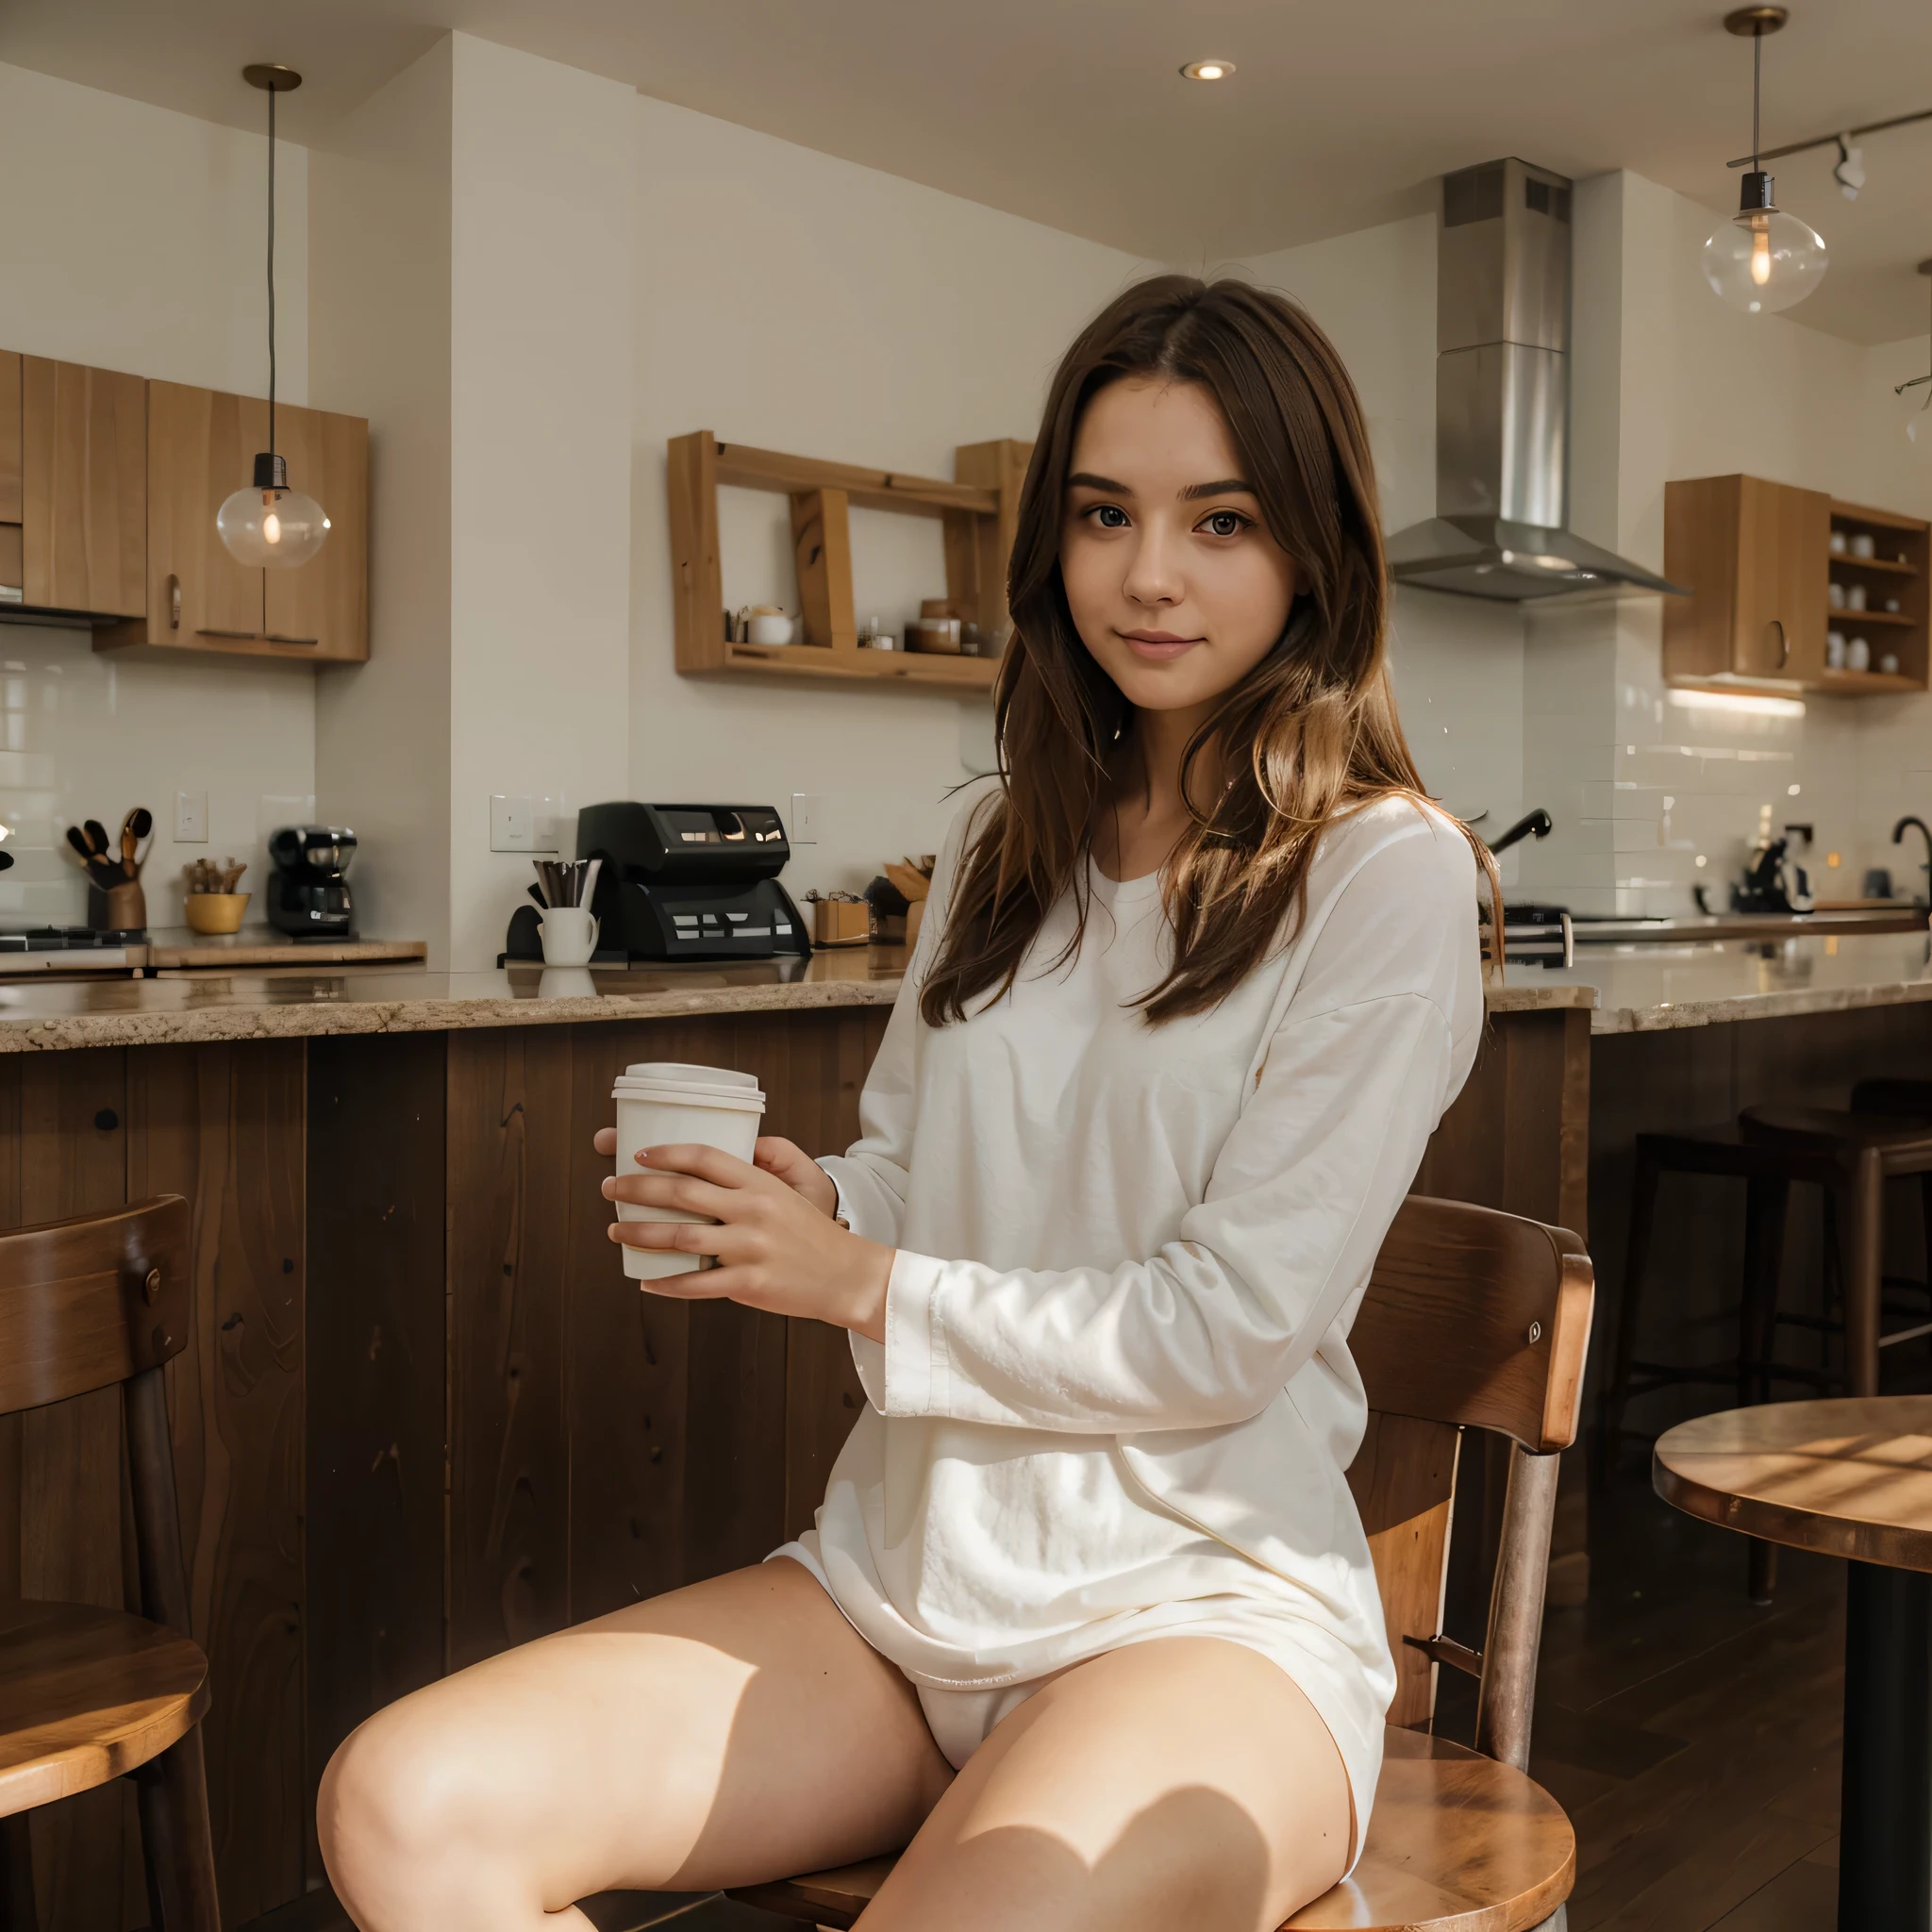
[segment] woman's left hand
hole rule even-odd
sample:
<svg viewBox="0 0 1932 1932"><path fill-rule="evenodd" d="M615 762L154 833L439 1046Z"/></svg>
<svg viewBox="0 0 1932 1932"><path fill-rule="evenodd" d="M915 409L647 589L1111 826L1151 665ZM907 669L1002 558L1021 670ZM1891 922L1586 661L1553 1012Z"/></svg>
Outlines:
<svg viewBox="0 0 1932 1932"><path fill-rule="evenodd" d="M883 1341L886 1294L895 1251L853 1234L773 1174L702 1143L644 1148L636 1157L641 1172L612 1175L601 1184L606 1199L706 1218L688 1221L619 1221L608 1228L612 1241L641 1249L716 1257L717 1266L641 1282L647 1291L687 1299L728 1298L772 1312L821 1320Z"/></svg>

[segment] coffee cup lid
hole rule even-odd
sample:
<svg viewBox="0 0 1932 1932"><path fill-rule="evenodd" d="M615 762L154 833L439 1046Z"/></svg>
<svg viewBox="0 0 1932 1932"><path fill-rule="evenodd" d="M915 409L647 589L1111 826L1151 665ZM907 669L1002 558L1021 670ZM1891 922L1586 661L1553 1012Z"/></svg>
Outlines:
<svg viewBox="0 0 1932 1932"><path fill-rule="evenodd" d="M691 1063L666 1062L648 1062L629 1065L619 1078L647 1081L659 1086L687 1085L708 1088L740 1088L757 1091L758 1084L755 1075L735 1070Z"/></svg>

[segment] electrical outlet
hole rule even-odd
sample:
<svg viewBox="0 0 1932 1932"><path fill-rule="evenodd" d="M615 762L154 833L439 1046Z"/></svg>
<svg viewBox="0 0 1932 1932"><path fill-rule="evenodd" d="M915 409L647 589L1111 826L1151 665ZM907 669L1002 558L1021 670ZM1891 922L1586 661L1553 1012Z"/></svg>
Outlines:
<svg viewBox="0 0 1932 1932"><path fill-rule="evenodd" d="M534 841L532 849L543 853L562 853L566 852L565 832L570 829L565 793L533 794L532 830Z"/></svg>
<svg viewBox="0 0 1932 1932"><path fill-rule="evenodd" d="M208 824L208 794L205 791L192 792L182 791L175 794L174 821L174 841L177 843L208 842L209 838Z"/></svg>
<svg viewBox="0 0 1932 1932"><path fill-rule="evenodd" d="M491 794L490 802L491 850L498 852L525 853L537 851L532 796L525 794Z"/></svg>
<svg viewBox="0 0 1932 1932"><path fill-rule="evenodd" d="M820 823L823 813L823 796L819 794L792 793L791 798L791 811L788 841L792 846L818 843Z"/></svg>

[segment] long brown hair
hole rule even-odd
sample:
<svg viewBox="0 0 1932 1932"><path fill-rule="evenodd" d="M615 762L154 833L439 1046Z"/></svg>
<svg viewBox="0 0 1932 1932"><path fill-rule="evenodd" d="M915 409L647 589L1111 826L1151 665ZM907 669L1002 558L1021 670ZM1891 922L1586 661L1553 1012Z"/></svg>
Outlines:
<svg viewBox="0 0 1932 1932"><path fill-rule="evenodd" d="M1369 439L1358 397L1334 345L1296 303L1241 281L1167 275L1139 283L1104 309L1072 345L1054 378L1021 497L1008 581L1013 626L994 695L1001 792L976 818L958 868L940 950L921 993L921 1014L935 1027L965 1017L967 1003L988 989L1010 990L1050 908L1071 890L1077 918L1069 956L1085 934L1090 832L1108 781L1108 758L1131 722L1131 706L1078 638L1058 565L1066 484L1080 415L1100 389L1128 376L1199 384L1222 409L1270 534L1295 563L1300 587L1277 643L1191 737L1182 763L1191 822L1164 866L1163 900L1174 937L1171 970L1140 1002L1153 1024L1210 1008L1223 1000L1306 913L1307 874L1320 838L1336 821L1385 796L1426 796L1396 716L1386 660L1388 586ZM1195 759L1213 743L1225 788L1204 808L1187 784ZM1464 827L1489 887L1495 927L1502 925L1495 868L1486 847Z"/></svg>

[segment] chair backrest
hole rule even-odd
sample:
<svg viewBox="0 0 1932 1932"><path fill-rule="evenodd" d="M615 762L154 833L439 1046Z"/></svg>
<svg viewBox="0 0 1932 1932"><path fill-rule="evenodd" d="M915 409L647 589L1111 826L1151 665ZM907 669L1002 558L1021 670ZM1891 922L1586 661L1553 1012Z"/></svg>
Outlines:
<svg viewBox="0 0 1932 1932"><path fill-rule="evenodd" d="M151 1620L192 1634L161 1365L187 1346L191 1304L189 1214L184 1198L167 1194L120 1208L0 1234L0 1416L122 1384L143 1613Z"/></svg>
<svg viewBox="0 0 1932 1932"><path fill-rule="evenodd" d="M1441 1641L1441 1620L1461 1430L1476 1426L1506 1438L1513 1445L1488 1633L1480 1658L1479 1745L1522 1769L1526 1760L1558 1453L1575 1440L1593 1298L1591 1263L1574 1233L1474 1205L1411 1195L1405 1201L1384 1242L1349 1341L1372 1409L1370 1426L1348 1477L1367 1531L1399 1679L1390 1722L1415 1725L1432 1716L1437 1660L1473 1666L1475 1657Z"/></svg>
<svg viewBox="0 0 1932 1932"><path fill-rule="evenodd" d="M185 1346L189 1331L188 1215L183 1198L164 1195L128 1207L0 1234L0 1415L60 1401L119 1383L160 1364Z"/></svg>

